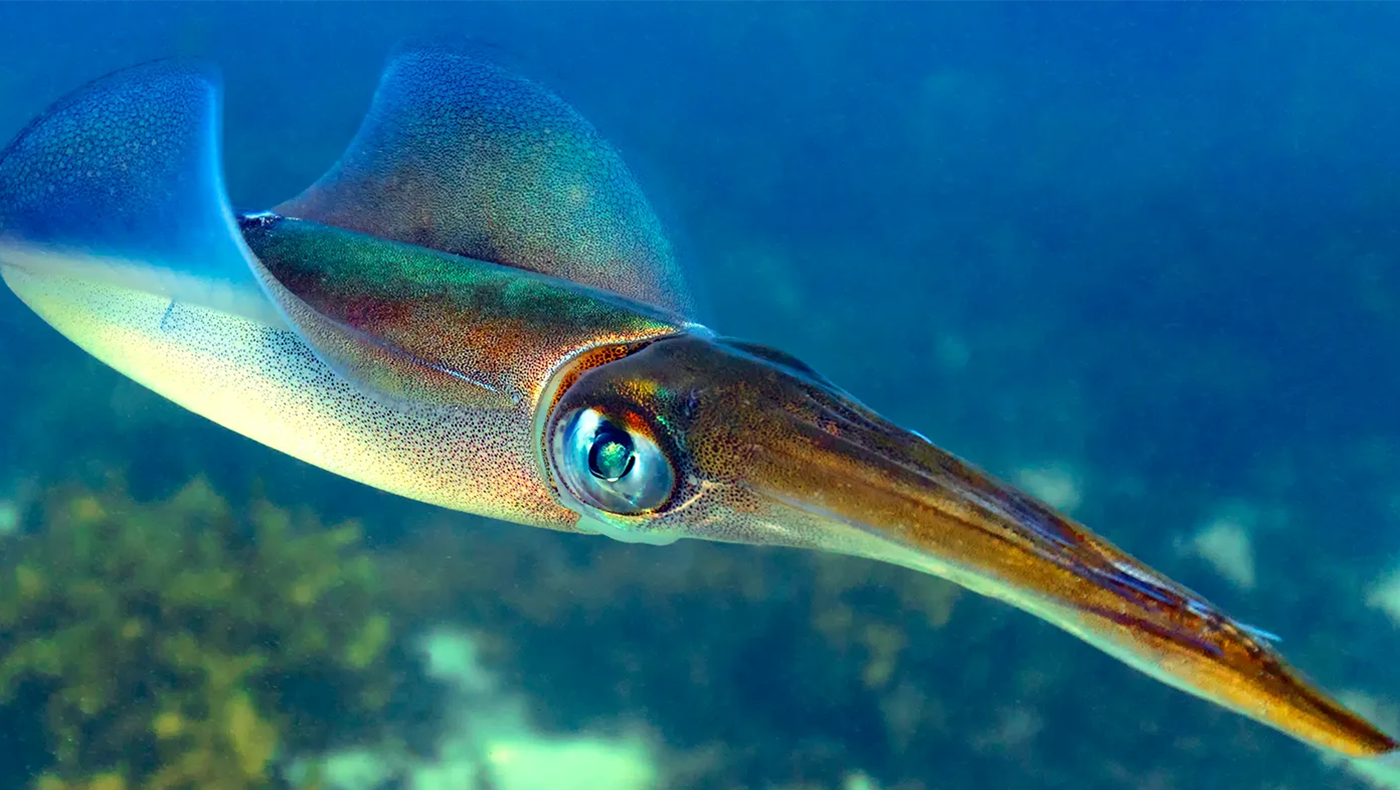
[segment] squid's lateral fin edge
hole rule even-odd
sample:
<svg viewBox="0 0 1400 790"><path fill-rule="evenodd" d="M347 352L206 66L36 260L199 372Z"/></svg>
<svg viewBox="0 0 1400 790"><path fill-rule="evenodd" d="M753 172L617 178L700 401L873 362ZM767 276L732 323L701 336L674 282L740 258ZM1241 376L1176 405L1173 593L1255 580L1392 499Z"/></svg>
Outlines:
<svg viewBox="0 0 1400 790"><path fill-rule="evenodd" d="M156 60L102 76L60 99L32 121L0 152L0 266L18 267L36 275L54 274L114 285L249 318L276 327L283 322L257 282L225 190L222 162L222 81L216 68L199 60Z"/></svg>

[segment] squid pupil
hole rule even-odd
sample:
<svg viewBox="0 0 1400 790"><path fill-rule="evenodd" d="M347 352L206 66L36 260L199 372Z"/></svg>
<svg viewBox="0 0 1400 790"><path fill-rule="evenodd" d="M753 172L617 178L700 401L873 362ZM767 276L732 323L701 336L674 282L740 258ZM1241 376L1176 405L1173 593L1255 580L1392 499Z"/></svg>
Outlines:
<svg viewBox="0 0 1400 790"><path fill-rule="evenodd" d="M608 482L616 482L629 473L636 461L632 440L627 433L610 426L604 426L597 432L588 457L590 471L594 476Z"/></svg>

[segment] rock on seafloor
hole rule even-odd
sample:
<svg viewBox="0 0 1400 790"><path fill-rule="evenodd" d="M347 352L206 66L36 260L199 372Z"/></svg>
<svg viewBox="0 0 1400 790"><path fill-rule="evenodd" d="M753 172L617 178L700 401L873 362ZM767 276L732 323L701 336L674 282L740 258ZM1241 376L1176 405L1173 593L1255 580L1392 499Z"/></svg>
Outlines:
<svg viewBox="0 0 1400 790"><path fill-rule="evenodd" d="M327 755L300 757L289 764L288 779L298 785L317 774L325 790L377 790L395 781L412 790L624 790L649 790L659 785L659 772L651 736L639 725L621 737L582 733L565 737L544 734L529 726L523 698L506 690L479 664L474 637L464 631L444 626L429 633L419 644L431 677L445 685L451 697L434 759L413 758L391 745L345 750Z"/></svg>

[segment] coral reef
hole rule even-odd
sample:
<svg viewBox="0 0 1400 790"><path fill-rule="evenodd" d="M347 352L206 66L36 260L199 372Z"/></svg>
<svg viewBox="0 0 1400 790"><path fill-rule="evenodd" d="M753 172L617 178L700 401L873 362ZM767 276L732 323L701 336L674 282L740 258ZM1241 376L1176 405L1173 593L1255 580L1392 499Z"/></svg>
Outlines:
<svg viewBox="0 0 1400 790"><path fill-rule="evenodd" d="M372 559L359 548L360 528L352 523L326 528L309 515L295 517L262 501L240 515L200 480L169 500L152 504L134 502L118 481L100 494L78 488L54 488L44 499L38 527L9 541L0 564L0 698L7 706L40 699L51 764L32 785L40 790L177 790L234 790L275 785L273 763L280 751L316 748L374 725L394 690L395 677L384 655L396 635L392 619L377 607L379 586Z"/></svg>

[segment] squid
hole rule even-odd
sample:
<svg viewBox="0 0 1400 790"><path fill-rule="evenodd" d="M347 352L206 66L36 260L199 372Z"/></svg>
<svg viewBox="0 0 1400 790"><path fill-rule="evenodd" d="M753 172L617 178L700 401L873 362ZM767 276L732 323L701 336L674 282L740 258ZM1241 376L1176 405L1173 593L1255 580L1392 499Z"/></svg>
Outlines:
<svg viewBox="0 0 1400 790"><path fill-rule="evenodd" d="M1284 661L1267 633L1243 624L1055 509L883 418L809 366L782 351L716 333L696 320L694 302L663 226L622 158L577 111L547 88L451 46L403 46L390 57L361 127L338 162L304 192L266 210L234 211L222 180L220 77L209 64L173 59L138 65L98 79L57 102L18 134L0 156L0 275L19 299L63 336L123 375L196 414L319 468L404 497L507 522L661 546L682 538L819 550L883 561L937 576L1040 617L1158 680L1213 702L1322 750L1393 764L1398 741L1329 696Z"/></svg>

